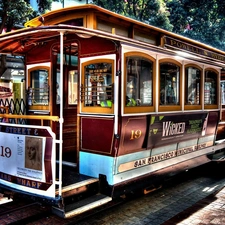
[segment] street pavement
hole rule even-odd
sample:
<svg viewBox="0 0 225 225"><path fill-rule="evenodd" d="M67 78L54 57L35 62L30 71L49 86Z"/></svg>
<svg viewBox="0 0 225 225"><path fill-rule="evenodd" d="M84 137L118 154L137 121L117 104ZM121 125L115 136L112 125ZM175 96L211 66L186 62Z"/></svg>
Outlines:
<svg viewBox="0 0 225 225"><path fill-rule="evenodd" d="M220 165L216 165L204 166L199 169L195 169L188 173L179 175L174 179L168 180L163 188L141 197L136 197L122 205L115 207L117 208L109 209L96 215L74 224L85 225L176 225L203 225L218 224L222 225L225 224L225 168L224 163Z"/></svg>

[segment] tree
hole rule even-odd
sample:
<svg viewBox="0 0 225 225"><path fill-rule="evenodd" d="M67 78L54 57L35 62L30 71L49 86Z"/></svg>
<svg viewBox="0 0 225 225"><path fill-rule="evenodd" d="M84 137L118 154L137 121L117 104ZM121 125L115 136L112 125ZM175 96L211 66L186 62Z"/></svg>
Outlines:
<svg viewBox="0 0 225 225"><path fill-rule="evenodd" d="M42 14L46 12L46 10L50 10L51 8L51 7L53 0L37 0L38 6L38 11Z"/></svg>
<svg viewBox="0 0 225 225"><path fill-rule="evenodd" d="M29 15L33 12L32 8L23 0L18 0L20 1L14 0L8 1L0 0L0 9L1 7L0 15L1 23L0 30L1 34L4 28L7 32L12 30L12 29L17 23L17 26L24 23Z"/></svg>
<svg viewBox="0 0 225 225"><path fill-rule="evenodd" d="M48 11L51 7L52 0L37 0L39 12L35 12L32 8L29 0L0 0L0 35L4 29L7 33L13 29L21 28L26 21L36 16L40 13L44 13L46 9ZM6 57L5 55L1 55L1 60L0 75L2 75L6 69Z"/></svg>
<svg viewBox="0 0 225 225"><path fill-rule="evenodd" d="M38 7L38 11L34 11L30 4L30 0L0 0L0 33L2 33L3 29L6 29L6 31L11 31L12 28L16 26L21 27L26 21L46 12L47 10L51 10L51 5L53 1L54 0L36 0L37 2Z"/></svg>
<svg viewBox="0 0 225 225"><path fill-rule="evenodd" d="M188 37L220 49L225 50L225 1L223 0L149 0L93 0L93 3L117 13L133 18L138 20Z"/></svg>
<svg viewBox="0 0 225 225"><path fill-rule="evenodd" d="M1 34L5 28L6 33L7 32L11 31L14 27L16 23L20 24L24 23L26 18L31 12L32 14L32 10L25 1L21 0L17 1L15 0L7 1L1 0L0 3L0 9L1 7L0 16L1 21L0 28L0 32ZM6 55L1 55L1 60L0 75L1 75L5 72L6 68Z"/></svg>
<svg viewBox="0 0 225 225"><path fill-rule="evenodd" d="M224 40L225 36L225 4L224 0L204 0L200 1L196 0L167 0L166 3L167 6L170 10L170 20L174 27L173 32L186 36L193 39L204 43L220 49L225 50L225 44Z"/></svg>

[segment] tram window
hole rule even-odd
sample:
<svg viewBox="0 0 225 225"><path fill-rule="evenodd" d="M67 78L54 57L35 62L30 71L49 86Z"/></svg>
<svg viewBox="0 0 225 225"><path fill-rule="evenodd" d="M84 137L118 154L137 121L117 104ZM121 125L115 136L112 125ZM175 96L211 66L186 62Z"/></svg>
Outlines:
<svg viewBox="0 0 225 225"><path fill-rule="evenodd" d="M48 70L42 69L37 69L39 70L34 70L30 72L30 85L28 89L28 104L31 105L48 105L49 103L49 94L48 75Z"/></svg>
<svg viewBox="0 0 225 225"><path fill-rule="evenodd" d="M221 81L221 104L224 105L225 105L225 81Z"/></svg>
<svg viewBox="0 0 225 225"><path fill-rule="evenodd" d="M56 24L63 24L75 26L84 26L84 23L83 18L78 18L74 19L65 21L61 21L58 23Z"/></svg>
<svg viewBox="0 0 225 225"><path fill-rule="evenodd" d="M130 56L126 58L127 62L126 75L127 80L126 81L126 106L132 107L133 106L151 106L153 105L152 94L152 76L153 64L154 63L149 60L142 57L136 56Z"/></svg>
<svg viewBox="0 0 225 225"><path fill-rule="evenodd" d="M83 101L84 99L85 106L93 106L108 107L112 108L113 96L112 75L112 63L102 62L100 63L95 63L85 66L85 77L84 86L81 94Z"/></svg>
<svg viewBox="0 0 225 225"><path fill-rule="evenodd" d="M68 88L68 100L70 105L75 104L77 104L77 79L78 77L77 70L73 70L69 71Z"/></svg>
<svg viewBox="0 0 225 225"><path fill-rule="evenodd" d="M205 77L204 92L205 90L204 104L206 105L210 105L217 104L217 96L216 92L217 88L217 73L213 71L209 70L208 69L205 73Z"/></svg>
<svg viewBox="0 0 225 225"><path fill-rule="evenodd" d="M160 105L178 105L179 103L179 87L180 67L177 65L173 63L168 62L164 62L160 64Z"/></svg>
<svg viewBox="0 0 225 225"><path fill-rule="evenodd" d="M199 105L200 103L199 92L200 94L200 88L201 70L197 69L199 68L191 67L192 66L185 68L185 104L188 105Z"/></svg>

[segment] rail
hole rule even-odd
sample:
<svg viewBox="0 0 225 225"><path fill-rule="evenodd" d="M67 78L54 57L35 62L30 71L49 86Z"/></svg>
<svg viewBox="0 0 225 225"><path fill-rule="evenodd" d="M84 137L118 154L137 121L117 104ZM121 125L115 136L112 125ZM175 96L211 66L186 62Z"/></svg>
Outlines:
<svg viewBox="0 0 225 225"><path fill-rule="evenodd" d="M51 116L35 115L21 115L5 114L0 114L0 118L9 119L15 119L16 121L16 123L18 123L18 119L26 119L41 120L41 124L43 127L43 121L46 120L57 122L59 122L59 117L57 116Z"/></svg>
<svg viewBox="0 0 225 225"><path fill-rule="evenodd" d="M114 86L112 85L108 85L110 86L105 85L97 86L97 83L96 86L92 85L93 86L87 86L81 85L80 93L81 101L82 103L83 101L86 105L87 106L95 106L99 105L101 101L111 100L113 103L114 99L114 95L113 97L114 90Z"/></svg>

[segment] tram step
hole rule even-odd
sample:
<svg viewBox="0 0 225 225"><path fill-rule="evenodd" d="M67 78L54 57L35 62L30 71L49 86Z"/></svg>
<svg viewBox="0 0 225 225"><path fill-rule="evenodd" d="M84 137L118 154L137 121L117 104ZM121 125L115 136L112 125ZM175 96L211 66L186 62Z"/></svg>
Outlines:
<svg viewBox="0 0 225 225"><path fill-rule="evenodd" d="M65 206L64 209L58 208L53 206L52 208L52 212L60 217L65 218L71 218L88 211L95 208L99 207L111 201L113 199L110 197L105 195L99 194L97 194L81 201Z"/></svg>
<svg viewBox="0 0 225 225"><path fill-rule="evenodd" d="M225 139L223 139L215 141L216 146L218 144L224 143L225 141Z"/></svg>
<svg viewBox="0 0 225 225"><path fill-rule="evenodd" d="M62 196L63 198L73 195L81 193L87 191L89 185L90 186L91 184L98 183L99 181L99 179L93 178L89 178L91 179L87 179L70 185L66 186L65 185L62 189ZM59 193L59 190L56 190L56 195L60 194Z"/></svg>

